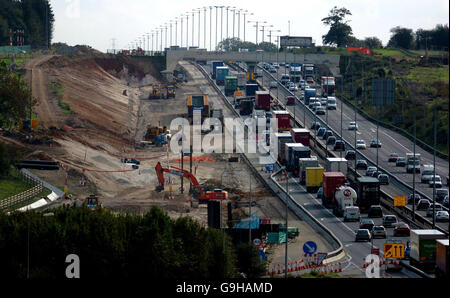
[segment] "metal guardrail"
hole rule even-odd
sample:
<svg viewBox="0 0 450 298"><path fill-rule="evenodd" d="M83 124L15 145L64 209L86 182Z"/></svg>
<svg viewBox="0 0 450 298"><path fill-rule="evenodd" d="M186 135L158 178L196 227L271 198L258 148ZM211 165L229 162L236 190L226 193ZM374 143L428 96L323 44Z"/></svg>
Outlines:
<svg viewBox="0 0 450 298"><path fill-rule="evenodd" d="M43 184L32 177L22 172L20 172L22 179L26 180L28 184L33 184L35 185L31 188L23 192L4 199L0 201L0 210L7 209L14 205L22 203L28 201L33 198L38 194L42 192L43 188Z"/></svg>
<svg viewBox="0 0 450 298"><path fill-rule="evenodd" d="M378 165L378 169L387 174L398 184L400 184L402 187L412 191L412 187L411 187L391 174L386 170ZM307 110L310 117L314 116L313 112L303 102L298 99L296 95L289 91L285 86L281 85L285 90L287 92L296 98L296 102L297 101ZM432 228L432 222L418 214L415 214L415 219L419 221L425 226L425 224ZM320 117L316 117L318 122L320 122L322 126L327 127L327 129L332 130L337 137L341 137L337 132L337 131L327 125ZM393 197L381 190L381 195L391 202L393 206ZM305 125L296 119L294 119L293 114L287 110L285 106L279 102L280 106L284 106L285 110L289 112L292 118L297 123L301 126L305 127ZM327 147L322 143L320 139L312 137L316 139L316 143L324 149ZM358 154L368 161L370 164L375 165L375 163L373 162L363 154L359 152ZM415 191L422 197L432 201L428 196L417 190ZM438 226L435 226L436 229L442 232L448 236L449 232L443 229ZM347 146L355 150L354 146L342 138L341 139L345 142ZM412 215L412 211L410 208L405 206L404 209L408 214ZM276 80L270 73L263 69L264 72L269 75L272 79ZM329 154L335 157L337 157L334 152L330 151L329 150ZM412 223L416 224L412 220L408 220L408 223L412 224ZM395 212L399 215L401 213ZM444 207L444 209L448 209Z"/></svg>
<svg viewBox="0 0 450 298"><path fill-rule="evenodd" d="M299 214L298 210L290 209L296 214L307 218L314 223L316 227L324 232L335 242L333 243L329 243L333 246L338 246L338 248L327 255L327 259L332 258L344 253L344 248L342 243L336 236L305 209L299 204L289 195L286 192L273 178L272 174L271 179L283 192L289 198L292 206L296 206L304 214ZM218 93L224 102L227 107L238 117L240 116L228 100L221 90L210 77L200 64L196 66L208 80L210 84ZM275 191L256 169L253 164L249 161L245 154L239 154L247 164L256 177L267 187L270 189L273 194L277 196L282 200L283 200L281 196L277 193Z"/></svg>

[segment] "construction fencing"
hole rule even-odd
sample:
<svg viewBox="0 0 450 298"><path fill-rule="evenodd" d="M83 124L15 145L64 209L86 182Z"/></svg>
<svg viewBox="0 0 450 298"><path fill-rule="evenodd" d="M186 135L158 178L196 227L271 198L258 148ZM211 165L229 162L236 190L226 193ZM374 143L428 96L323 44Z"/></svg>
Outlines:
<svg viewBox="0 0 450 298"><path fill-rule="evenodd" d="M0 210L8 209L13 206L21 203L26 202L32 199L37 195L42 192L43 188L43 184L42 183L26 173L20 172L21 178L23 181L31 185L35 185L33 187L19 194L0 200Z"/></svg>

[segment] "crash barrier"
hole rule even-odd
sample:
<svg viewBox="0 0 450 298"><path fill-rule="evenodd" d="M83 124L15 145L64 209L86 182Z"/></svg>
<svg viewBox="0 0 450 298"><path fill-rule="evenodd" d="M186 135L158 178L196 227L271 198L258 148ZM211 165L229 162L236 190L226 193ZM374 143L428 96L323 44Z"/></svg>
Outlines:
<svg viewBox="0 0 450 298"><path fill-rule="evenodd" d="M338 259L345 256L344 247L340 240L328 229L319 221L310 214L304 207L299 204L288 194L289 202L289 208L298 216L302 218L317 231L324 236L333 247L337 247L336 249L328 254L325 260ZM249 168L262 184L271 190L272 194L279 197L284 203L285 201L284 196L281 196L280 189L286 195L287 195L284 189L275 181L273 177L276 173L272 174L271 181L275 183L277 187L275 188L270 184L268 182L248 159L245 154L240 154L244 161L249 167ZM228 100L221 90L211 78L201 65L195 65L199 70L209 82L209 83L216 91L220 96L227 107L233 112L236 117L240 117L240 116Z"/></svg>
<svg viewBox="0 0 450 298"><path fill-rule="evenodd" d="M269 267L266 273L267 276L273 276L281 274L290 273L302 275L304 274L308 274L312 272L316 272L324 274L339 273L343 272L343 266L341 262L337 262L326 264L317 264L317 254L314 256L310 255L302 259L287 263L287 269L285 264L275 264Z"/></svg>

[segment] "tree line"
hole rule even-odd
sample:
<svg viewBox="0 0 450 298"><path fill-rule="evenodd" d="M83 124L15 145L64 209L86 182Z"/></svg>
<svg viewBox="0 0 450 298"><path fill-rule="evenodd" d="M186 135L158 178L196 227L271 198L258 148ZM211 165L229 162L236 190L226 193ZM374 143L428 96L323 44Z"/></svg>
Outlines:
<svg viewBox="0 0 450 298"><path fill-rule="evenodd" d="M38 47L50 46L53 35L54 15L49 0L0 0L0 46L5 46L10 44L10 30L14 31L19 30L24 30L25 45L31 45L33 48ZM16 45L15 41L12 45Z"/></svg>
<svg viewBox="0 0 450 298"><path fill-rule="evenodd" d="M80 260L80 278L121 278L160 279L164 278L177 279L214 279L233 278L240 272L245 272L248 277L259 277L265 273L264 263L259 261L259 255L255 248L248 245L234 246L228 236L223 243L221 230L203 227L189 216L172 220L165 212L155 207L143 215L133 214L117 214L104 210L94 211L72 205L51 210L53 216L46 216L41 212L15 213L11 215L0 214L0 279L27 278L28 255L27 250L29 246L29 278L46 279L63 279L67 268L66 257L71 254L76 254Z"/></svg>

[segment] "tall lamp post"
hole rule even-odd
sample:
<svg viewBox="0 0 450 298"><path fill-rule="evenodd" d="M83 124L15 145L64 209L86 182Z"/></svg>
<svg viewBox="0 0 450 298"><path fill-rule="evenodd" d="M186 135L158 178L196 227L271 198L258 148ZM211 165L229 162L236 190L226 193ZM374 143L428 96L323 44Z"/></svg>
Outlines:
<svg viewBox="0 0 450 298"><path fill-rule="evenodd" d="M262 30L262 43L264 43L264 39L265 29L266 27L271 28L274 26L272 25L261 25L262 29L261 32Z"/></svg>
<svg viewBox="0 0 450 298"><path fill-rule="evenodd" d="M245 11L243 14L244 18L243 20L244 24L243 39L244 43L246 40L246 15L253 15L253 13L248 13L248 11Z"/></svg>

